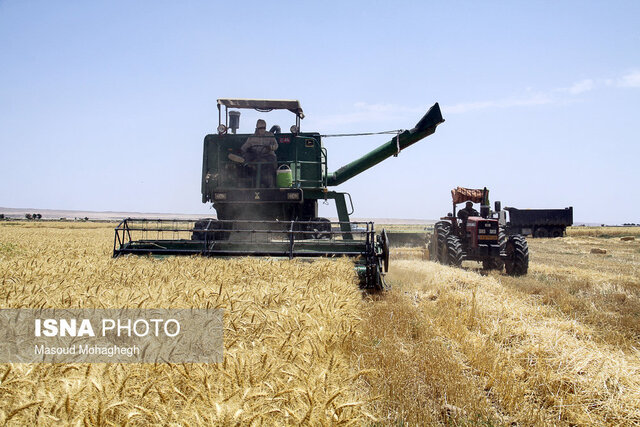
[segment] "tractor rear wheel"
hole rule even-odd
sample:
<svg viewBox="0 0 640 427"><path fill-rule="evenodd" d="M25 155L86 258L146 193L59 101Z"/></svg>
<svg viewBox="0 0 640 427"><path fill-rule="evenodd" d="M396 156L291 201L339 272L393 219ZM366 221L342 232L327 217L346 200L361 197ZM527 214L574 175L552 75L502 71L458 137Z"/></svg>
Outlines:
<svg viewBox="0 0 640 427"><path fill-rule="evenodd" d="M451 226L448 222L440 221L434 225L434 232L431 240L430 251L430 260L446 264L447 262L447 251L446 246L447 238L450 233Z"/></svg>
<svg viewBox="0 0 640 427"><path fill-rule="evenodd" d="M508 275L515 276L519 276L527 274L529 261L529 254L527 241L523 236L519 235L508 236L506 247L506 251L507 257L505 261L505 270Z"/></svg>
<svg viewBox="0 0 640 427"><path fill-rule="evenodd" d="M447 239L446 245L447 251L447 257L446 264L456 267L460 267L464 257L463 255L462 246L459 237L454 235L449 235Z"/></svg>

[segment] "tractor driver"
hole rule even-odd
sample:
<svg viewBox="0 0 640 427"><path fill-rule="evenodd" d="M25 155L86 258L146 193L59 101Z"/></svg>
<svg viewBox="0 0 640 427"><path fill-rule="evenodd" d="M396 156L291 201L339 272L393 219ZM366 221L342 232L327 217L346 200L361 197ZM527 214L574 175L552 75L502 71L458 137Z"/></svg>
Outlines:
<svg viewBox="0 0 640 427"><path fill-rule="evenodd" d="M466 202L466 207L462 209L458 212L458 218L459 218L464 222L466 222L468 217L471 216L479 216L479 213L473 208L473 204L470 200Z"/></svg>
<svg viewBox="0 0 640 427"><path fill-rule="evenodd" d="M266 122L262 119L258 119L256 125L255 133L247 139L247 141L242 145L241 150L245 163L257 162L261 165L254 165L256 170L258 170L257 166L260 166L260 183L255 183L262 187L275 187L275 179L277 164L277 158L274 151L278 149L278 144L272 132L266 132Z"/></svg>

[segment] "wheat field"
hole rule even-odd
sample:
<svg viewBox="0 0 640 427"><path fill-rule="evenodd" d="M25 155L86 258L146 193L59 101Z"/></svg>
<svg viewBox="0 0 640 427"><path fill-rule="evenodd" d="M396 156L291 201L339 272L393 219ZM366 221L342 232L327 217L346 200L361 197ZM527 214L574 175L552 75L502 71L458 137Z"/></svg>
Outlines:
<svg viewBox="0 0 640 427"><path fill-rule="evenodd" d="M53 223L25 224L5 223L0 225L0 299L3 308L224 308L224 364L3 364L0 368L0 421L18 425L31 424L145 425L150 424L221 424L225 425L366 423L374 417L366 411L367 395L362 392L360 377L365 374L350 363L350 351L359 322L361 300L352 264L346 260L309 263L260 259L221 260L196 257L158 260L139 257L111 258L114 225Z"/></svg>
<svg viewBox="0 0 640 427"><path fill-rule="evenodd" d="M0 364L0 422L9 424L136 425L160 424L181 425L330 425L341 424L374 425L476 424L491 425L640 425L640 239L621 241L620 236L637 236L634 229L612 231L571 229L567 238L530 240L531 262L529 275L515 279L496 272L485 273L473 262L458 270L427 261L422 249L395 249L388 279L394 288L383 295L362 295L359 290L350 260L304 262L267 259L145 258L111 258L114 224L38 222L0 222L0 308L224 308L224 364ZM606 254L591 254L592 248L606 249Z"/></svg>

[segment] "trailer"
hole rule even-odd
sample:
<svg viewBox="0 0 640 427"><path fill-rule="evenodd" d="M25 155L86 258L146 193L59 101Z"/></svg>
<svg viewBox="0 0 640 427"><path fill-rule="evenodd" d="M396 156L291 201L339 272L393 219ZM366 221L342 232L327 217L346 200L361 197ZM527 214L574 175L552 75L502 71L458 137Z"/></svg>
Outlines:
<svg viewBox="0 0 640 427"><path fill-rule="evenodd" d="M562 237L566 232L566 227L573 225L573 207L561 209L520 209L513 207L506 207L505 210L509 213L509 218L506 224L505 229L508 235L520 234L543 238L546 237Z"/></svg>

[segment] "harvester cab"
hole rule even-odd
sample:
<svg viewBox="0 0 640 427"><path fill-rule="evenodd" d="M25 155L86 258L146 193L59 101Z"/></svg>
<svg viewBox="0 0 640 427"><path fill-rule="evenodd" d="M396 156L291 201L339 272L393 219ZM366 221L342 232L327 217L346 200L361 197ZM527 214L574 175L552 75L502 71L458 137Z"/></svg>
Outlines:
<svg viewBox="0 0 640 427"><path fill-rule="evenodd" d="M430 259L445 264L460 267L463 260L481 261L485 270L500 270L504 267L507 274L516 276L527 274L529 260L527 243L524 237L520 235L513 235L507 236L503 228L504 224L504 213L498 200L495 204L495 211L491 210L489 202L489 191L486 187L482 189L470 189L459 187L452 190L453 211L436 223L430 245ZM457 205L464 202L468 205L456 214ZM472 208L473 203L480 203L480 213Z"/></svg>
<svg viewBox="0 0 640 427"><path fill-rule="evenodd" d="M320 133L302 131L301 124L304 114L298 100L218 99L218 131L204 137L201 189L202 203L211 203L218 217L183 223L125 219L116 230L114 256L130 253L149 254L199 254L207 256L264 256L287 257L349 256L354 258L362 287L379 290L385 286L384 275L388 268L389 244L386 232L377 233L372 222L358 223L349 221L354 209L350 194L331 189L435 132L437 126L444 121L437 103L431 107L414 128L400 132L389 141L369 153L331 173L327 169L327 152ZM276 110L287 110L294 114L295 121L288 132L282 132L278 125L267 131L263 119L257 120L255 133L239 133L241 109L249 109L264 113ZM335 200L338 222L318 216L318 201Z"/></svg>

